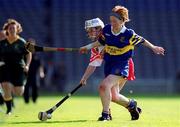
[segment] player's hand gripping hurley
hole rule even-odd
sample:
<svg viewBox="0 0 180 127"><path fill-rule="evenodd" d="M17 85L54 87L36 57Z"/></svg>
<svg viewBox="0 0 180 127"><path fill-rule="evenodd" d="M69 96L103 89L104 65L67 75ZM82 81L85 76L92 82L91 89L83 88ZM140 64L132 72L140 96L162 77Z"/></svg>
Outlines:
<svg viewBox="0 0 180 127"><path fill-rule="evenodd" d="M25 46L28 51L31 52L70 52L77 51L78 53L79 49L80 48L64 48L50 47L40 46L36 45L34 40L31 40L27 42Z"/></svg>

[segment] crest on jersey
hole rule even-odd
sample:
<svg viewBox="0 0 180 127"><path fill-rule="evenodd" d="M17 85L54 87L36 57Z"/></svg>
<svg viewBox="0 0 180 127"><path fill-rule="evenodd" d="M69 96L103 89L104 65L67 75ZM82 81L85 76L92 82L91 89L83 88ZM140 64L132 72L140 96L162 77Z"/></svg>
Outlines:
<svg viewBox="0 0 180 127"><path fill-rule="evenodd" d="M120 38L120 42L125 42L125 37L123 36L121 37Z"/></svg>

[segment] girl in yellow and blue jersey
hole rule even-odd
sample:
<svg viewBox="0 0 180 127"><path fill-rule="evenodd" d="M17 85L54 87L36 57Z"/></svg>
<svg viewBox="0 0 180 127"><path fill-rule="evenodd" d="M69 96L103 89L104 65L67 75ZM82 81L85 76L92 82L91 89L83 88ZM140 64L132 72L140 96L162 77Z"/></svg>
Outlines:
<svg viewBox="0 0 180 127"><path fill-rule="evenodd" d="M115 6L112 10L112 12L109 17L110 19L110 24L106 25L102 30L102 34L96 42L87 45L80 48L80 52L85 52L90 49L96 46L99 46L104 45L105 47L104 59L105 63L104 68L104 72L105 76L104 80L100 83L99 91L103 108L101 117L99 117L98 121L110 120L109 110L110 106L110 102L112 101L128 109L131 115L131 119L134 120L138 120L140 112L137 106L137 102L133 99L129 99L121 94L118 93L120 92L114 88L119 87L118 89L121 90L125 84L127 80L128 73L129 71L128 60L132 58L134 54L134 50L135 46L141 44L149 48L156 54L164 55L164 50L162 47L156 46L137 34L131 29L129 29L125 27L125 23L129 21L128 10L128 9L122 6ZM111 89L115 89L114 91Z"/></svg>

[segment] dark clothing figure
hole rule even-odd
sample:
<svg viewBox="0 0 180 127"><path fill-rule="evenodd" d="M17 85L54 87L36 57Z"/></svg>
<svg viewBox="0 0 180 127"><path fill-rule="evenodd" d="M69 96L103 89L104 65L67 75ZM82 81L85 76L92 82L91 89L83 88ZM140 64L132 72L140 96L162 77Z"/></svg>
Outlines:
<svg viewBox="0 0 180 127"><path fill-rule="evenodd" d="M27 84L25 85L24 98L25 103L29 103L30 96L32 96L32 101L35 103L38 97L38 88L40 84L39 85L39 80L38 80L40 75L40 71L43 70L42 67L42 65L40 59L35 55L33 55L29 70L27 81ZM31 91L31 95L30 93Z"/></svg>
<svg viewBox="0 0 180 127"><path fill-rule="evenodd" d="M53 73L52 82L54 84L55 84L58 91L59 92L64 92L65 88L65 85L63 84L66 84L66 67L64 63L59 63L58 65L57 63L57 67L56 65Z"/></svg>
<svg viewBox="0 0 180 127"><path fill-rule="evenodd" d="M11 84L15 87L22 87L26 84L27 78L27 74L24 70L25 65L26 67L26 63L25 59L27 54L29 54L30 53L26 50L25 45L26 41L23 38L19 37L16 41L11 44L7 39L3 40L0 41L0 61L3 61L4 63L4 64L0 66L0 83L6 82L13 83ZM13 99L12 96L7 99L3 98L1 94L0 97L0 104L2 104L5 102L7 109L6 115L7 114L11 114L12 110L13 103Z"/></svg>
<svg viewBox="0 0 180 127"><path fill-rule="evenodd" d="M25 46L24 46L26 42L23 38L19 38L17 41L12 44L9 43L7 39L0 41L0 59L6 64L2 66L1 65L0 78L0 83L5 82L10 82L15 86L22 86L26 84L27 76L28 75L24 72L25 60L25 55L29 54L28 53L28 52L25 48Z"/></svg>
<svg viewBox="0 0 180 127"><path fill-rule="evenodd" d="M176 75L175 84L175 92L179 94L180 94L180 71L178 71Z"/></svg>
<svg viewBox="0 0 180 127"><path fill-rule="evenodd" d="M4 100L2 94L0 92L0 105L3 105L4 104Z"/></svg>

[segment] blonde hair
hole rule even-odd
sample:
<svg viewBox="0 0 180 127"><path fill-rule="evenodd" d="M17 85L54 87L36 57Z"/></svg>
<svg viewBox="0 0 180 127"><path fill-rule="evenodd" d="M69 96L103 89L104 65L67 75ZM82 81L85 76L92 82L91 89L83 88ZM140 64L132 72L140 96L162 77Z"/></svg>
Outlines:
<svg viewBox="0 0 180 127"><path fill-rule="evenodd" d="M8 19L7 21L3 26L3 30L5 30L7 34L7 30L9 26L9 25L14 24L17 26L17 34L21 33L23 31L22 28L21 24L14 19Z"/></svg>
<svg viewBox="0 0 180 127"><path fill-rule="evenodd" d="M116 6L112 9L112 12L119 14L123 19L124 22L129 22L130 21L129 17L128 10L127 8L123 6L118 5Z"/></svg>

